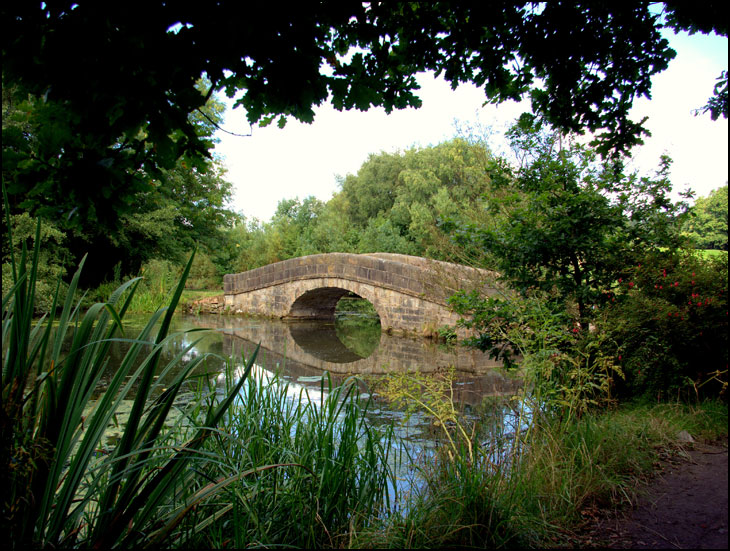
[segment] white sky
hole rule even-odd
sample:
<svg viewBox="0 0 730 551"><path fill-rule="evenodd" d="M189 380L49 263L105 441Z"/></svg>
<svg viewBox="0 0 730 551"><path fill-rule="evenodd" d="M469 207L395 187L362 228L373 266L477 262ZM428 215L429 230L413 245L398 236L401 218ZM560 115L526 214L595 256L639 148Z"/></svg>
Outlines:
<svg viewBox="0 0 730 551"><path fill-rule="evenodd" d="M336 175L355 174L371 153L402 151L412 146L429 146L449 139L456 134L455 120L467 125L476 123L493 129L492 147L497 152L508 150L498 137L527 107L512 103L482 106L485 97L482 91L471 85L462 85L454 92L444 81L420 74L422 108L396 111L387 116L383 109L338 112L328 104L315 109L315 122L309 125L290 120L283 130L273 124L265 128L254 127L251 137L236 137L219 132L216 153L222 156L235 192L232 208L248 217L268 222L280 200L313 195L326 202L338 189ZM728 68L728 40L724 37L682 34L667 36L677 55L666 71L654 77L651 102L645 99L635 102L632 119L638 120L648 115L647 126L652 133L644 145L634 150L634 167L643 174L652 174L658 165L659 157L664 151L673 158L672 181L676 193L690 186L700 197L726 184L728 177L728 126L726 118L711 122L709 114L694 117L691 111L705 104L721 71ZM242 109L228 110L223 127L232 132L248 135L250 129Z"/></svg>

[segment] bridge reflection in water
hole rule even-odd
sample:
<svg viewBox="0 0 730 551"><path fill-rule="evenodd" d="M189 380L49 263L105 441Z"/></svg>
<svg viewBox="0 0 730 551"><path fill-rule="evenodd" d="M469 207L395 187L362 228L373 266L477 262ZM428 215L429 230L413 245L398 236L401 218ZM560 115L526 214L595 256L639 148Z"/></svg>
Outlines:
<svg viewBox="0 0 730 551"><path fill-rule="evenodd" d="M453 366L457 372L454 399L467 404L477 404L486 396L499 396L510 395L517 391L521 383L519 379L503 374L501 363L490 359L484 353L459 347L448 349L422 339L410 339L381 333L379 343L367 358L363 358L343 344L337 335L334 324L322 322L284 322L276 320L218 316L215 324L223 333L223 354L240 357L242 352L247 357L261 343L258 363L268 370L280 370L288 380L312 382L326 371L330 373L335 383L350 375L384 375L418 370L421 374L443 372ZM208 318L206 326L211 327Z"/></svg>

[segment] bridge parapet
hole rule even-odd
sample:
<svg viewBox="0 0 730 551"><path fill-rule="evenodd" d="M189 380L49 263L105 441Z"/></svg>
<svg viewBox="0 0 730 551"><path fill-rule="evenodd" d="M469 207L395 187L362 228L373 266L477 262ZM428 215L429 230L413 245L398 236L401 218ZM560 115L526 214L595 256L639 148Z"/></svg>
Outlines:
<svg viewBox="0 0 730 551"><path fill-rule="evenodd" d="M342 253L328 253L290 259L237 274L224 275L224 295L235 295L299 280L333 277L377 286L445 305L449 296L459 289L483 288L486 282L494 279L494 274L484 270L416 257L389 253L360 254Z"/></svg>

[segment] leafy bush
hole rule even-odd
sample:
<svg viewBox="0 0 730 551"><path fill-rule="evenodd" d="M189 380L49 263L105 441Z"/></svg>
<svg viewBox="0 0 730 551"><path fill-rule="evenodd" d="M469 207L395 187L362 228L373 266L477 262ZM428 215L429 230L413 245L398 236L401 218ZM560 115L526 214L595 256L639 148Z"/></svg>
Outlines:
<svg viewBox="0 0 730 551"><path fill-rule="evenodd" d="M40 228L39 239L41 247L38 255L36 279L36 294L34 303L35 313L48 313L51 307L58 280L66 274L65 260L68 252L63 246L66 236L55 224L42 220ZM3 297L7 294L13 282L13 277L10 257L12 253L19 258L23 243L30 249L34 248L36 236L36 221L26 213L22 214L9 216L9 233L12 237L12 247L8 246L8 242L3 241L2 288ZM66 287L62 283L62 290Z"/></svg>
<svg viewBox="0 0 730 551"><path fill-rule="evenodd" d="M628 271L629 277L618 281L614 301L598 324L599 330L606 333L616 356L626 373L625 382L618 387L623 397L646 395L653 397L665 397L684 390L699 396L726 396L728 355L728 266L727 255L708 258L688 253L673 255L659 253L647 257L643 263Z"/></svg>
<svg viewBox="0 0 730 551"><path fill-rule="evenodd" d="M528 296L516 295L484 298L475 292L469 293L459 292L450 298L449 302L456 312L464 316L459 324L477 334L464 340L464 344L486 351L495 359L502 359L507 367L519 367L525 382L524 386L533 407L567 418L580 417L591 409L613 403L612 393L615 382L624 375L605 345L608 336L602 332L584 330L563 308L561 304L542 292L533 292Z"/></svg>
<svg viewBox="0 0 730 551"><path fill-rule="evenodd" d="M130 311L135 312L153 312L162 306L168 301L171 291L175 288L175 284L180 276L180 268L169 261L154 259L144 264L140 270L140 274L142 281L138 290L130 306Z"/></svg>
<svg viewBox="0 0 730 551"><path fill-rule="evenodd" d="M706 197L699 197L691 210L691 216L685 228L688 236L698 248L715 249L728 249L728 186L726 185L713 191Z"/></svg>
<svg viewBox="0 0 730 551"><path fill-rule="evenodd" d="M186 283L186 289L206 289L221 288L222 284L222 279L217 269L210 256L203 251L199 251L196 256L190 271L190 275Z"/></svg>

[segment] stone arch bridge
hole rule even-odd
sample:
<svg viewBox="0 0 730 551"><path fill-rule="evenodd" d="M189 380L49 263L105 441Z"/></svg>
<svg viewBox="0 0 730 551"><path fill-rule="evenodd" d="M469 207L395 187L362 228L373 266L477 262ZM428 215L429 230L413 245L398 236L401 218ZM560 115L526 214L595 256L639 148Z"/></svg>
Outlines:
<svg viewBox="0 0 730 551"><path fill-rule="evenodd" d="M431 335L442 325L455 325L459 316L450 310L447 304L447 298L459 289L478 289L490 295L495 292L493 273L464 266L417 257L387 253L356 254L342 253L328 253L290 259L241 273L224 275L225 306L230 312L262 315L287 319L334 320L336 303L344 296L352 293L371 302L379 316L383 330Z"/></svg>

